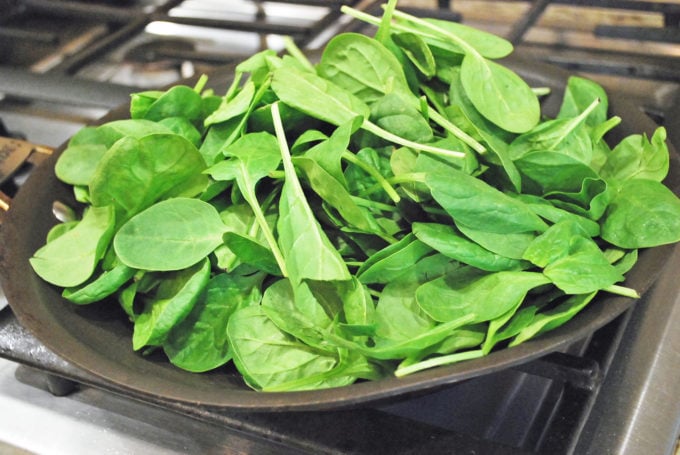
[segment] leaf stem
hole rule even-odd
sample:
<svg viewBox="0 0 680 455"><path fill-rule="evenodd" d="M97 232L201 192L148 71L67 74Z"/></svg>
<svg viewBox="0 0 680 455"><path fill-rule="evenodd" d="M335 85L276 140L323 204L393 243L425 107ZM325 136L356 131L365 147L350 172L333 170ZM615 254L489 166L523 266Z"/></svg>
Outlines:
<svg viewBox="0 0 680 455"><path fill-rule="evenodd" d="M224 98L225 102L231 100L236 93L239 88L241 80L243 76L243 73L236 73L234 77L223 98Z"/></svg>
<svg viewBox="0 0 680 455"><path fill-rule="evenodd" d="M396 8L397 4L397 0L389 0L384 10L381 21L375 36L375 39L379 41L384 44L388 41L390 33L390 27L392 19L392 13Z"/></svg>
<svg viewBox="0 0 680 455"><path fill-rule="evenodd" d="M466 53L472 54L476 57L483 58L474 48L465 41L457 36L433 24L419 18L400 11L395 9L392 13L394 17L405 19L419 25L424 28L433 32L441 37L448 38L461 48ZM380 25L381 19L345 5L340 8L342 12L355 18L374 25ZM428 36L433 38L437 38L437 36L397 23L392 22L391 26L396 30L406 32L417 33Z"/></svg>
<svg viewBox="0 0 680 455"><path fill-rule="evenodd" d="M640 298L640 294L634 289L618 285L612 285L603 289L604 291L615 294L636 299Z"/></svg>
<svg viewBox="0 0 680 455"><path fill-rule="evenodd" d="M484 155L487 151L485 147L454 124L434 109L429 110L430 118L436 123L469 146L479 154Z"/></svg>
<svg viewBox="0 0 680 455"><path fill-rule="evenodd" d="M342 155L342 159L343 159L358 167L367 173L377 181L379 185L395 204L399 202L401 198L394 188L389 183L373 166L371 166L360 159L354 154L346 150Z"/></svg>
<svg viewBox="0 0 680 455"><path fill-rule="evenodd" d="M401 18L428 29L441 36L448 38L461 48L467 54L471 54L475 57L481 59L485 58L472 46L463 39L443 29L432 23L417 17L398 10L393 11L394 17Z"/></svg>
<svg viewBox="0 0 680 455"><path fill-rule="evenodd" d="M407 183L424 183L425 179L426 173L422 172L414 172L412 173L406 173L386 179L387 183L391 185L397 185ZM362 191L361 195L365 196L366 195L372 194L383 188L380 185L376 184Z"/></svg>
<svg viewBox="0 0 680 455"><path fill-rule="evenodd" d="M483 350L475 350L460 352L452 354L435 357L403 367L398 367L394 374L398 377L402 377L429 368L451 364L466 360L482 357L484 354Z"/></svg>
<svg viewBox="0 0 680 455"><path fill-rule="evenodd" d="M252 209L256 219L257 223L260 227L267 243L271 249L277 263L284 277L288 276L286 265L282 254L275 239L272 231L267 222L261 207L258 202L255 194L253 190L252 194L244 195ZM248 189L254 186L248 182L248 175L246 170L242 172L245 185L243 186Z"/></svg>
<svg viewBox="0 0 680 455"><path fill-rule="evenodd" d="M391 205L382 203L375 201L358 197L356 196L351 196L352 199L357 205L370 208L373 208L381 211L396 212L397 208Z"/></svg>
<svg viewBox="0 0 680 455"><path fill-rule="evenodd" d="M311 62L299 48L293 39L289 36L284 36L283 38L284 46L287 52L306 68L306 69L310 71L315 72L315 68Z"/></svg>
<svg viewBox="0 0 680 455"><path fill-rule="evenodd" d="M288 278L288 273L285 261L283 255L273 234L267 223L260 206L256 204L257 206L257 210L253 207L258 223L262 227L265 238L270 247L283 276ZM277 138L279 141L279 146L283 153L285 147L285 151L288 151L287 145L284 140L282 141L279 135L283 133L283 129L277 103L272 104L272 116Z"/></svg>
<svg viewBox="0 0 680 455"><path fill-rule="evenodd" d="M461 152L449 150L425 144L422 144L405 139L390 132L367 120L363 120L362 128L388 141L419 151L427 152L438 155L457 159L461 159L465 157L465 154Z"/></svg>
<svg viewBox="0 0 680 455"><path fill-rule="evenodd" d="M550 150L555 147L567 137L573 131L581 124L582 124L591 112L600 104L601 100L597 97L586 109L577 116L568 120L568 125L569 125L563 133L554 139L553 143L547 146L547 150Z"/></svg>
<svg viewBox="0 0 680 455"><path fill-rule="evenodd" d="M549 87L533 87L532 90L536 96L545 96L549 95L552 91L553 90Z"/></svg>
<svg viewBox="0 0 680 455"><path fill-rule="evenodd" d="M201 94L206 85L208 80L208 76L206 74L202 74L197 81L193 89L196 93Z"/></svg>

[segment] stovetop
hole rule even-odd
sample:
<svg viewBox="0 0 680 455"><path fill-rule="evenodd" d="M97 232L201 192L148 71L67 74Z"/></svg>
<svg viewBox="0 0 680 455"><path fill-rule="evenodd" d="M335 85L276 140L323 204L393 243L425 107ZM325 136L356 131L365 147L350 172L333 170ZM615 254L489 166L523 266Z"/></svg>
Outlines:
<svg viewBox="0 0 680 455"><path fill-rule="evenodd" d="M680 430L680 372L674 367L680 363L680 302L675 272L680 266L680 251L676 247L670 261L654 288L621 317L562 352L514 368L456 384L432 394L342 411L279 413L238 413L159 402L150 403L124 394L55 356L23 329L0 297L0 406L13 412L0 413L0 440L35 453L149 453L432 453L671 454ZM304 49L314 49L339 30L352 30L355 25L340 18L338 7L344 3L365 9L378 8L377 1L305 0L258 1L100 0L95 2L11 0L9 13L0 19L0 46L17 45L0 57L0 118L9 131L55 148L82 127L128 99L130 92L160 86L240 60L265 47L281 49L281 35L292 35ZM628 93L645 111L668 128L672 143L680 144L680 123L679 98L680 72L679 57L547 45L523 38L551 2L539 1L510 30L519 51L595 78L613 89ZM464 20L455 10L456 2L437 1L444 9L426 12ZM656 2L670 24L680 8L672 3ZM603 7L636 6L645 2L607 1Z"/></svg>

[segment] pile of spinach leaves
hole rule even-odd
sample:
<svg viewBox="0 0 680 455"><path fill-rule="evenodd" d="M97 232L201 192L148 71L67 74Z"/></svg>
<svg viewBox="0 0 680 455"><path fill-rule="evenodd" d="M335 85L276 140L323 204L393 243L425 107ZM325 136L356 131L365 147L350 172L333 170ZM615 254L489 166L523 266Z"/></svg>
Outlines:
<svg viewBox="0 0 680 455"><path fill-rule="evenodd" d="M608 117L607 93L595 82L571 76L557 118L542 117L538 91L497 61L514 50L507 40L460 24L409 16L388 3L380 19L346 7L344 12L378 26L374 37L346 32L332 39L314 65L290 42L288 56L262 51L236 66L233 82L223 97L205 88L205 77L193 87L178 85L166 90L133 94L129 118L85 128L73 137L56 164L57 177L73 187L83 215L54 227L43 247L30 260L35 271L48 282L64 288L63 296L76 304L120 304L133 325L132 347L143 352L161 348L174 365L193 372L212 370L232 361L248 385L258 390L276 391L334 387L395 374L400 375L485 355L495 349L516 345L565 323L602 291L637 297L636 291L620 284L637 259L637 250L680 240L680 200L662 183L670 165L663 127L650 137L635 134L610 147L603 138L621 119Z"/></svg>

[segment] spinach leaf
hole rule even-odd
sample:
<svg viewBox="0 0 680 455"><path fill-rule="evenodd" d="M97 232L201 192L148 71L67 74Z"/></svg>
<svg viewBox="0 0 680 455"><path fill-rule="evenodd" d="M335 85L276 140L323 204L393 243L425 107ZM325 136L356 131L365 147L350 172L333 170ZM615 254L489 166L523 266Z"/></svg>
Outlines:
<svg viewBox="0 0 680 455"><path fill-rule="evenodd" d="M470 275L456 273L433 280L420 286L416 292L416 298L419 306L431 317L437 321L445 322L457 319L472 314L471 322L481 322L493 320L505 313L522 301L530 290L550 282L541 273L517 271L501 271L470 279Z"/></svg>
<svg viewBox="0 0 680 455"><path fill-rule="evenodd" d="M227 233L233 233L251 237L259 243L266 242L261 234L253 212L248 204L242 202L229 205L220 211L220 217L225 226L227 234L223 235L224 244L217 247L214 252L217 262L217 267L228 272L230 272L240 264L238 257L227 247L228 238Z"/></svg>
<svg viewBox="0 0 680 455"><path fill-rule="evenodd" d="M229 99L225 97L219 107L209 116L205 119L204 124L206 127L225 122L238 117L247 112L255 96L255 85L252 81L248 81L243 87L233 98Z"/></svg>
<svg viewBox="0 0 680 455"><path fill-rule="evenodd" d="M589 239L588 235L579 224L572 220L564 220L553 225L533 241L524 252L523 258L537 266L543 268L552 262L569 254L570 250L579 239Z"/></svg>
<svg viewBox="0 0 680 455"><path fill-rule="evenodd" d="M365 262L359 268L356 273L357 278L363 283L387 283L393 280L406 271L411 265L432 252L432 248L419 240L412 234L408 234L398 242L387 247L373 255Z"/></svg>
<svg viewBox="0 0 680 455"><path fill-rule="evenodd" d="M367 36L356 33L343 33L332 38L325 47L317 68L318 74L331 81L369 105L381 98L386 94L393 93L400 95L404 103L417 104L417 100L410 90L401 64L394 55L387 50L381 43Z"/></svg>
<svg viewBox="0 0 680 455"><path fill-rule="evenodd" d="M566 210L556 207L544 198L533 195L526 194L522 194L516 196L523 201L538 215L542 218L554 224L564 221L571 221L579 225L581 229L591 237L599 236L600 232L600 227L597 222L583 216L578 215Z"/></svg>
<svg viewBox="0 0 680 455"><path fill-rule="evenodd" d="M368 288L357 279L353 277L344 288L342 293L343 311L346 323L357 326L371 326L375 324L376 313L375 304Z"/></svg>
<svg viewBox="0 0 680 455"><path fill-rule="evenodd" d="M201 145L202 134L190 121L183 117L168 117L158 121L158 124L165 126L171 131L176 134L183 137L197 147Z"/></svg>
<svg viewBox="0 0 680 455"><path fill-rule="evenodd" d="M377 303L375 312L376 334L379 338L396 341L406 341L419 335L434 327L435 323L417 304L415 297L415 292L420 283L395 281L386 285L381 293Z"/></svg>
<svg viewBox="0 0 680 455"><path fill-rule="evenodd" d="M668 175L669 161L669 154L666 142L666 130L662 127L658 127L650 140L644 135L631 135L623 139L610 153L600 172L602 177L607 180L626 180L634 178L654 180L661 182Z"/></svg>
<svg viewBox="0 0 680 455"><path fill-rule="evenodd" d="M313 160L331 176L344 187L347 188L347 183L343 172L341 160L348 148L351 136L359 127L356 121L338 126L329 137L322 140L317 144L305 151L304 156ZM299 144L300 138L295 144Z"/></svg>
<svg viewBox="0 0 680 455"><path fill-rule="evenodd" d="M278 168L281 161L279 146L275 137L265 132L257 132L244 135L224 150L225 156L234 158L217 163L206 171L217 180L228 180L235 179L244 198L249 204L255 215L256 220L281 271L285 276L287 272L286 265L271 228L265 218L264 213L257 199L256 186L260 180Z"/></svg>
<svg viewBox="0 0 680 455"><path fill-rule="evenodd" d="M565 301L554 308L543 313L537 314L530 324L527 324L515 337L510 344L510 346L516 346L527 340L536 336L541 333L554 329L564 324L589 303L591 302L597 293L593 292L588 294L575 295L568 298Z"/></svg>
<svg viewBox="0 0 680 455"><path fill-rule="evenodd" d="M584 123L591 127L596 127L606 122L608 110L608 98L604 89L597 83L589 79L577 76L570 76L567 81L564 96L558 113L557 118L573 118L578 116L587 109L596 100L601 100L595 109L588 113Z"/></svg>
<svg viewBox="0 0 680 455"><path fill-rule="evenodd" d="M425 21L435 25L439 29L443 30L447 33L442 37L445 39L447 35L454 35L460 38L473 48L482 56L491 59L498 59L508 56L513 50L513 45L508 41L501 37L461 23L437 19L425 19ZM434 31L429 28L425 33L426 39L430 38L428 32ZM441 40L433 41L433 45L441 44ZM402 14L400 17L408 18L408 16Z"/></svg>
<svg viewBox="0 0 680 455"><path fill-rule="evenodd" d="M261 292L259 288L263 275L242 276L224 273L215 276L208 281L201 295L186 318L172 329L162 346L171 363L185 370L196 372L209 371L227 363L232 357L227 335L227 325L230 317L237 309L257 304L261 298Z"/></svg>
<svg viewBox="0 0 680 455"><path fill-rule="evenodd" d="M474 318L473 314L467 314L457 319L452 320L435 326L409 339L400 341L387 340L377 337L375 339L375 345L370 347L356 347L355 349L370 358L382 360L412 358L418 358L426 352L430 352L451 335L454 331L471 323Z"/></svg>
<svg viewBox="0 0 680 455"><path fill-rule="evenodd" d="M599 179L598 174L588 165L572 156L551 151L533 151L525 154L519 159L514 162L522 175L523 190L530 193L541 195L555 191L566 192L580 192L584 179Z"/></svg>
<svg viewBox="0 0 680 455"><path fill-rule="evenodd" d="M114 205L119 216L117 222L122 223L137 213L147 208L157 201L168 196L179 187L198 179L207 183L207 177L200 173L206 168L202 157L194 145L180 136L173 134L153 134L137 139L130 137L122 138L113 145L102 158L91 180L89 187L92 204L96 206Z"/></svg>
<svg viewBox="0 0 680 455"><path fill-rule="evenodd" d="M213 206L197 199L187 198L173 198L158 203L133 217L119 229L114 238L113 244L117 255L124 264L135 269L166 271L185 269L199 262L222 243L222 236L226 229L218 213Z"/></svg>
<svg viewBox="0 0 680 455"><path fill-rule="evenodd" d="M156 122L143 119L131 119L125 119L110 121L96 128L98 139L96 143L102 143L108 148L120 139L127 137L131 137L136 139L140 139L147 135L156 134L166 134L171 132L168 128Z"/></svg>
<svg viewBox="0 0 680 455"><path fill-rule="evenodd" d="M66 287L78 286L88 280L94 271L97 264L104 255L114 234L115 214L112 205L103 207L91 207L85 213L81 221L74 227L37 250L29 260L34 271L44 280L57 286Z"/></svg>
<svg viewBox="0 0 680 455"><path fill-rule="evenodd" d="M489 322L487 335L482 346L482 351L486 354L490 353L493 348L498 344L517 335L526 327L533 322L536 313L539 309L537 305L530 305L519 308L514 308L510 310L505 314Z"/></svg>
<svg viewBox="0 0 680 455"><path fill-rule="evenodd" d="M262 301L262 309L272 322L281 330L303 341L308 345L320 350L333 354L334 348L329 346L325 339L325 330L329 328L332 321L307 284L303 282L293 288L293 284L287 279L282 279L269 286L264 293Z"/></svg>
<svg viewBox="0 0 680 455"><path fill-rule="evenodd" d="M599 220L602 216L607 208L613 196L613 190L605 181L600 178L585 178L581 183L580 191L550 191L543 196L556 206L572 212L578 215L587 217L593 220Z"/></svg>
<svg viewBox="0 0 680 455"><path fill-rule="evenodd" d="M414 223L412 226L413 232L419 240L448 257L452 258L464 263L486 271L516 270L524 268L522 261L501 256L485 249L478 244L455 232L452 226L434 223Z"/></svg>
<svg viewBox="0 0 680 455"><path fill-rule="evenodd" d="M574 118L550 120L543 122L527 132L517 137L510 146L509 152L512 159L516 160L533 151L548 151L559 152L573 157L585 163L589 163L592 159L592 145L589 137L583 126L587 117L600 103L599 99L593 101L584 111Z"/></svg>
<svg viewBox="0 0 680 455"><path fill-rule="evenodd" d="M466 174L454 168L450 168L445 171L429 173L426 177L425 181L431 191L432 196L453 219L471 228L499 234L510 234L545 230L548 226L523 203L499 191L481 180Z"/></svg>
<svg viewBox="0 0 680 455"><path fill-rule="evenodd" d="M523 232L506 234L486 231L479 228L472 228L456 221L455 225L459 231L467 237L477 243L484 248L500 256L515 259L522 259L525 251L537 235L532 232Z"/></svg>
<svg viewBox="0 0 680 455"><path fill-rule="evenodd" d="M148 120L157 121L171 117L183 117L190 121L198 121L201 117L203 113L203 100L198 92L190 87L183 85L176 85L164 92L148 106L146 110L138 109L133 109L137 118L143 118Z"/></svg>
<svg viewBox="0 0 680 455"><path fill-rule="evenodd" d="M626 182L619 190L609 205L601 224L602 238L616 246L623 248L642 248L677 242L680 238L680 201L675 194L662 184L654 180L634 179Z"/></svg>
<svg viewBox="0 0 680 455"><path fill-rule="evenodd" d="M461 267L461 263L450 258L440 253L436 252L423 257L416 262L408 265L393 281L408 283L417 283L421 284L451 272Z"/></svg>
<svg viewBox="0 0 680 455"><path fill-rule="evenodd" d="M344 219L350 225L369 233L375 233L383 231L377 222L366 209L357 205L352 196L342 184L332 176L325 171L317 162L305 156L303 157L293 157L292 160L295 166L303 171L305 176L311 187L322 199L337 210Z"/></svg>
<svg viewBox="0 0 680 455"><path fill-rule="evenodd" d="M396 9L393 13L395 20L392 25L395 31L411 32L423 37L430 45L450 50L456 53L465 53L467 49L456 40L451 39L452 35L463 41L481 55L492 59L505 57L513 51L513 47L510 42L498 36L460 23L430 18L421 19ZM359 14L346 6L342 11L371 23L375 23L376 19L364 14Z"/></svg>
<svg viewBox="0 0 680 455"><path fill-rule="evenodd" d="M432 52L423 38L419 34L408 32L395 33L391 36L397 46L398 45L407 57L422 74L427 78L431 78L435 76L436 72L436 61Z"/></svg>
<svg viewBox="0 0 680 455"><path fill-rule="evenodd" d="M81 145L69 145L60 156L55 165L55 175L63 182L73 185L89 185L92 178L100 161L109 148L102 144L83 144Z"/></svg>
<svg viewBox="0 0 680 455"><path fill-rule="evenodd" d="M322 229L307 201L294 168L278 112L278 105L274 104L272 110L276 132L284 168L285 182L281 191L279 206L280 215L277 224L277 228L279 235L279 244L283 252L288 274L292 282L296 284L305 279L320 280L349 280L350 276L347 266ZM308 249L316 252L311 258L304 252ZM304 245L304 249L298 246Z"/></svg>
<svg viewBox="0 0 680 455"><path fill-rule="evenodd" d="M469 99L481 114L490 121L504 130L515 133L523 133L528 131L538 124L540 117L540 108L538 100L532 90L518 75L507 68L492 61L487 60L477 54L467 53L461 66L461 82Z"/></svg>
<svg viewBox="0 0 680 455"><path fill-rule="evenodd" d="M356 117L368 118L370 114L370 109L367 104L348 91L330 81L312 73L291 68L277 68L273 73L272 88L282 102L307 114L337 126L350 122Z"/></svg>
<svg viewBox="0 0 680 455"><path fill-rule="evenodd" d="M119 264L110 270L102 272L96 279L76 287L66 287L61 295L68 300L76 304L87 304L99 301L113 294L122 286L132 278L137 271L123 264Z"/></svg>
<svg viewBox="0 0 680 455"><path fill-rule="evenodd" d="M509 153L509 144L510 136L504 131L481 115L469 99L461 82L459 66L451 71L451 80L449 92L450 104L446 109L446 113L451 119L453 114L459 112L467 126L488 146L489 153L481 153L482 157L489 163L501 166L514 190L520 192L522 187L521 177Z"/></svg>
<svg viewBox="0 0 680 455"><path fill-rule="evenodd" d="M371 120L379 126L387 131L409 140L426 143L431 141L434 137L433 131L428 122L418 110L417 108L409 105L404 97L397 93L390 93L375 101L371 107Z"/></svg>
<svg viewBox="0 0 680 455"><path fill-rule="evenodd" d="M134 350L138 350L145 346L159 346L164 343L170 331L180 322L185 319L200 296L209 279L210 271L210 264L208 260L204 260L186 269L170 273L168 277L161 282L152 294L145 299L143 312L134 319L134 328L132 340Z"/></svg>
<svg viewBox="0 0 680 455"><path fill-rule="evenodd" d="M568 255L554 261L547 265L543 272L557 287L569 294L584 294L598 290L607 288L617 282L622 281L623 277L616 268L609 263L603 253L591 239L577 238L570 247Z"/></svg>
<svg viewBox="0 0 680 455"><path fill-rule="evenodd" d="M590 239L578 224L572 221L563 221L552 226L529 245L524 255L526 259L538 266L544 268L543 273L559 288L568 294L586 294L600 289L604 289L624 278L610 262L594 241Z"/></svg>
<svg viewBox="0 0 680 455"><path fill-rule="evenodd" d="M267 317L261 306L249 306L235 312L230 319L227 328L229 342L233 350L233 360L239 371L250 386L259 389L267 389L287 383L293 383L301 378L311 377L316 379L302 388L306 389L339 386L353 382L356 378L350 376L334 375L332 370L338 365L338 356L324 352L319 352L282 331Z"/></svg>
<svg viewBox="0 0 680 455"><path fill-rule="evenodd" d="M234 232L226 232L223 236L223 241L226 246L236 257L241 263L250 265L273 276L280 276L282 273L271 250L252 237Z"/></svg>

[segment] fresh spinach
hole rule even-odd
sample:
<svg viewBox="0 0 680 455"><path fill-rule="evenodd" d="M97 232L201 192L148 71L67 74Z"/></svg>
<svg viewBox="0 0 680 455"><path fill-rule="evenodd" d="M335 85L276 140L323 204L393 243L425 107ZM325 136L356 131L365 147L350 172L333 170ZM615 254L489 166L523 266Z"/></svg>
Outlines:
<svg viewBox="0 0 680 455"><path fill-rule="evenodd" d="M186 318L172 329L163 344L163 350L173 364L183 369L194 372L202 372L215 369L228 362L232 356L226 329L230 317L238 309L258 304L261 299L260 285L264 275L258 274L247 276L222 273L210 278L201 295Z"/></svg>
<svg viewBox="0 0 680 455"><path fill-rule="evenodd" d="M222 235L227 231L218 213L212 205L194 198L172 198L159 202L133 217L117 231L113 244L117 255L124 264L131 268L155 271L164 271L179 270L192 266L203 259L222 243Z"/></svg>
<svg viewBox="0 0 680 455"><path fill-rule="evenodd" d="M581 76L568 79L557 117L541 113L537 95L544 91L530 86L500 60L514 50L507 40L463 25L407 15L390 0L380 18L343 6L342 11L379 27L374 38L356 33L340 33L325 46L317 63L311 60L286 37L287 56L266 50L240 62L223 97L214 94L204 76L192 87L182 85L134 94L129 118L82 129L70 141L54 168L58 178L71 185L79 203L72 220L55 226L30 261L38 276L63 289L63 296L81 306L103 300L116 301L133 327L132 348L143 353L158 348L177 367L194 372L211 371L231 362L251 387L264 391L306 390L406 374L479 357L521 343L569 321L600 292L638 298L638 292L621 284L638 259L638 249L680 241L680 200L663 183L671 167L665 129L659 127L650 138L637 133L608 144L621 119L609 116L606 90Z"/></svg>
<svg viewBox="0 0 680 455"><path fill-rule="evenodd" d="M186 318L201 294L210 277L210 265L207 258L197 264L184 270L172 272L162 280L150 295L144 299L144 310L135 318L132 342L133 349L139 350L147 346L159 346L163 344L172 329Z"/></svg>
<svg viewBox="0 0 680 455"><path fill-rule="evenodd" d="M103 257L109 245L114 233L115 213L112 206L90 207L77 225L43 246L35 252L30 261L31 266L42 279L57 286L66 287L78 286L88 280L94 271L97 264Z"/></svg>

